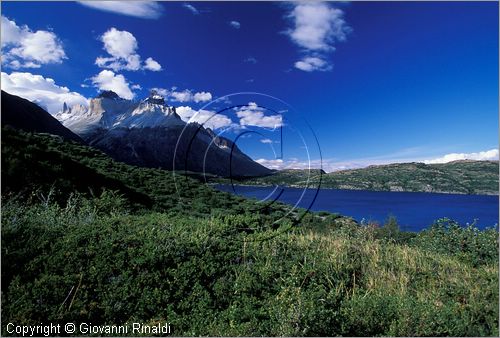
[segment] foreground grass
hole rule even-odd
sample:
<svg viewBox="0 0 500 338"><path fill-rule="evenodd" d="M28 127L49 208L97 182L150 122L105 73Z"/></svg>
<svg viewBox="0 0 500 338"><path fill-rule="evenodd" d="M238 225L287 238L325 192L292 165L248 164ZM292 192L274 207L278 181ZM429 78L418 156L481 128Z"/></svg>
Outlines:
<svg viewBox="0 0 500 338"><path fill-rule="evenodd" d="M373 229L360 227L343 218L305 218L298 228L285 221L272 228L259 228L265 221L264 217L251 212L200 217L161 212L130 214L121 197L104 193L100 198L89 199L75 195L63 206L48 201L28 205L12 199L4 201L2 208L2 333L6 336L5 325L9 322L24 324L85 322L97 325L140 321L151 324L170 322L174 335L249 336L336 336L341 335L442 336L498 336L498 233L494 230L482 232L440 225L401 244L389 237L381 238ZM452 244L457 241L463 245L461 249Z"/></svg>

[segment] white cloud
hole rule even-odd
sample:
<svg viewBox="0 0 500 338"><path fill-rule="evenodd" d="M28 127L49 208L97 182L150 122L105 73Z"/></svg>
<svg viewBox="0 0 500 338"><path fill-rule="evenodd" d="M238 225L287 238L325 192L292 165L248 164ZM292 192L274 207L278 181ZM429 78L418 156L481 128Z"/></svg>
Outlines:
<svg viewBox="0 0 500 338"><path fill-rule="evenodd" d="M266 159L257 159L256 162L270 169L280 170L285 169L284 161L281 159L276 159L272 160Z"/></svg>
<svg viewBox="0 0 500 338"><path fill-rule="evenodd" d="M18 27L16 23L10 20L3 16L1 18L1 43L2 49L5 45L18 43L21 39L24 31L29 31L29 28L25 26L22 28Z"/></svg>
<svg viewBox="0 0 500 338"><path fill-rule="evenodd" d="M166 98L167 97L169 92L168 91L167 89L163 88L154 87L150 89L152 90L150 91L155 91L160 95Z"/></svg>
<svg viewBox="0 0 500 338"><path fill-rule="evenodd" d="M113 27L107 31L101 36L101 40L104 44L104 48L108 53L114 57L119 58L126 58L132 54L135 54L138 44L136 39L130 32L124 31L120 31Z"/></svg>
<svg viewBox="0 0 500 338"><path fill-rule="evenodd" d="M135 95L130 89L130 85L127 81L124 76L120 74L116 74L112 71L108 70L103 70L98 74L91 78L93 85L101 90L109 90L113 91L121 97L127 99L133 99Z"/></svg>
<svg viewBox="0 0 500 338"><path fill-rule="evenodd" d="M160 4L154 1L77 1L82 5L103 11L136 17L147 19L155 19L159 18L162 14L163 8Z"/></svg>
<svg viewBox="0 0 500 338"><path fill-rule="evenodd" d="M130 87L132 90L141 90L142 88L139 84L135 84Z"/></svg>
<svg viewBox="0 0 500 338"><path fill-rule="evenodd" d="M274 142L270 139L264 138L266 139L261 139L260 142L266 144L271 144Z"/></svg>
<svg viewBox="0 0 500 338"><path fill-rule="evenodd" d="M293 18L295 27L288 31L290 38L299 46L307 50L320 51L324 51L333 50L335 41L345 41L350 29L343 18L343 11L332 7L328 3L320 2L308 2L306 3L297 3L288 17Z"/></svg>
<svg viewBox="0 0 500 338"><path fill-rule="evenodd" d="M241 26L240 22L236 21L232 20L234 21L230 21L229 24L232 27L236 29L239 29Z"/></svg>
<svg viewBox="0 0 500 338"><path fill-rule="evenodd" d="M187 9L192 12L192 14L196 15L200 14L199 10L195 7L192 5L188 3L183 3L183 7Z"/></svg>
<svg viewBox="0 0 500 338"><path fill-rule="evenodd" d="M241 126L254 126L266 128L276 128L282 126L282 115L277 115L265 116L265 115L261 108L259 108L255 102L251 102L246 106L238 109L236 115L240 118L239 122Z"/></svg>
<svg viewBox="0 0 500 338"><path fill-rule="evenodd" d="M34 32L27 26L20 27L13 21L1 16L1 36L2 62L5 66L16 69L23 68L39 68L42 64L61 63L63 59L67 58L61 42L56 35L52 32L41 30Z"/></svg>
<svg viewBox="0 0 500 338"><path fill-rule="evenodd" d="M38 104L46 108L49 113L55 113L61 110L65 101L70 106L78 104L88 105L88 100L77 92L72 92L66 87L57 85L53 79L25 72L14 72L10 74L1 72L1 89L11 94L22 97Z"/></svg>
<svg viewBox="0 0 500 338"><path fill-rule="evenodd" d="M176 111L183 121L187 122L192 123L196 122L202 125L206 128L217 129L234 125L232 121L228 116L221 114L217 114L214 111L202 110L197 111L188 106L181 106L176 108Z"/></svg>
<svg viewBox="0 0 500 338"><path fill-rule="evenodd" d="M209 92L198 92L194 94L193 97L194 102L198 103L201 102L207 102L212 100L212 94Z"/></svg>
<svg viewBox="0 0 500 338"><path fill-rule="evenodd" d="M193 95L190 90L185 90L183 91L173 91L168 94L169 97L178 102L191 102L193 99Z"/></svg>
<svg viewBox="0 0 500 338"><path fill-rule="evenodd" d="M331 70L331 65L318 55L319 53L326 54L335 50L335 43L341 41L345 41L351 29L344 20L344 14L342 10L333 7L327 2L304 2L295 4L293 9L288 16L294 23L294 27L286 32L292 41L300 47L308 55L301 60L295 63L295 68L309 72L317 70L320 71Z"/></svg>
<svg viewBox="0 0 500 338"><path fill-rule="evenodd" d="M156 61L150 57L145 60L145 64L144 69L146 69L152 71L161 71L162 69L161 65Z"/></svg>
<svg viewBox="0 0 500 338"><path fill-rule="evenodd" d="M99 40L103 42L105 51L111 56L107 57L100 56L96 58L95 64L102 68L106 68L113 69L115 72L121 70L135 71L143 69L154 71L161 71L162 69L161 65L150 57L146 59L143 67L141 64L141 56L137 53L138 45L137 40L133 34L127 31L120 31L113 27L112 27L101 36Z"/></svg>
<svg viewBox="0 0 500 338"><path fill-rule="evenodd" d="M212 94L209 92L199 92L193 93L190 89L186 89L182 91L176 91L174 86L173 89L170 91L160 88L164 94L162 95L173 100L173 101L185 103L188 102L194 102L198 103L203 102L207 102L212 100Z"/></svg>
<svg viewBox="0 0 500 338"><path fill-rule="evenodd" d="M499 152L498 148L474 153L454 153L445 155L441 157L429 160L424 160L416 158L403 158L393 157L393 154L375 157L360 158L347 160L331 159L312 159L310 161L293 158L283 160L279 159L259 159L257 162L269 168L278 170L287 169L317 169L321 168L326 172L331 172L343 170L364 168L373 165L385 165L393 163L398 163L421 162L428 164L439 163L445 163L460 160L499 160Z"/></svg>
<svg viewBox="0 0 500 338"><path fill-rule="evenodd" d="M326 172L347 169L341 164L326 162L322 160L318 159L311 159L310 161L304 160L300 160L296 158L291 158L283 160L281 159L264 159L262 158L255 161L262 165L268 168L277 170L292 169L300 169L304 170L311 169L322 169Z"/></svg>
<svg viewBox="0 0 500 338"><path fill-rule="evenodd" d="M490 150L477 152L475 153L453 153L447 154L441 157L429 160L425 160L422 162L429 164L441 163L445 163L460 160L499 160L499 149L492 149Z"/></svg>
<svg viewBox="0 0 500 338"><path fill-rule="evenodd" d="M332 66L329 63L322 59L317 57L305 57L301 60L296 62L295 65L296 68L307 72L318 71L328 71L332 70Z"/></svg>
<svg viewBox="0 0 500 338"><path fill-rule="evenodd" d="M475 153L458 153L448 154L441 157L430 160L424 160L412 158L364 158L340 161L335 159L311 160L310 162L304 161L285 161L281 168L296 169L319 168L322 167L327 172L352 169L364 168L373 165L384 165L394 163L422 162L427 164L444 163L460 160L498 160L499 156L499 149L492 149Z"/></svg>

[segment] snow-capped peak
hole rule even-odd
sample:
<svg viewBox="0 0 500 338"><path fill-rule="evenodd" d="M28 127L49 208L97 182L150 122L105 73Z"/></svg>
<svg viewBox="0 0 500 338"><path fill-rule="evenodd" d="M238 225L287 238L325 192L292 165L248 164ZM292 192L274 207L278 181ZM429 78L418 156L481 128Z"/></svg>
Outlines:
<svg viewBox="0 0 500 338"><path fill-rule="evenodd" d="M157 91L151 89L149 97L143 100L143 103L148 103L160 105L166 105L164 97L160 95Z"/></svg>
<svg viewBox="0 0 500 338"><path fill-rule="evenodd" d="M117 94L111 91L106 91L101 93L95 98L90 100L89 107L79 105L70 107L63 105L63 110L54 115L59 120L67 127L74 132L82 136L90 133L94 130L99 129L130 128L181 126L186 125L175 112L175 107L170 107L165 103L165 99L155 91L152 91L149 97L139 102L120 98Z"/></svg>

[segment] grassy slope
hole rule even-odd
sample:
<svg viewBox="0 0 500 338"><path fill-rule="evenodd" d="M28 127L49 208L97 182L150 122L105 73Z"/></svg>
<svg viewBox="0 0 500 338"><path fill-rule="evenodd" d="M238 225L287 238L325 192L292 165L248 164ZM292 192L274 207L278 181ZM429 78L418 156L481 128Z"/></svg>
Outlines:
<svg viewBox="0 0 500 338"><path fill-rule="evenodd" d="M2 131L2 192L4 196L20 194L27 197L31 196L35 198L47 193L52 187L56 192L54 198L60 198L64 204L69 194L75 191L89 195L98 196L105 190L112 190L123 196L135 212L143 209L150 210L179 212L188 209L193 214L202 215L230 210L241 213L243 208L252 205L258 210L262 206L257 206L240 197L216 191L194 179L179 175L175 176L171 172L159 169L141 168L117 162L98 150L72 142L65 142L60 137L44 134L21 133L5 127ZM274 205L275 211L279 211L282 206Z"/></svg>
<svg viewBox="0 0 500 338"><path fill-rule="evenodd" d="M498 261L476 265L463 256L423 249L417 245L401 245L388 241L375 239L370 229L345 226L335 221L327 224L319 231L318 224L307 224L277 236L275 231L266 230L253 234L234 232L235 228L261 222L258 216L231 215L200 218L162 213L129 215L109 206L99 213L92 207L77 208L74 204L87 205L78 199L64 208L40 205L28 208L12 203L4 206L2 234L2 321L30 324L49 321L60 324L70 321L100 324L122 324L133 321L151 323L170 322L175 335L314 336L365 335L426 336L498 335ZM487 236L494 242L494 231ZM63 302L69 293L72 301Z"/></svg>
<svg viewBox="0 0 500 338"><path fill-rule="evenodd" d="M161 170L138 168L115 162L99 152L49 136L31 135L4 130L2 137L2 178L4 193L2 209L2 333L6 336L5 323L24 324L80 322L91 322L95 325L140 321L148 323L170 322L176 335L498 335L498 234L495 230L479 231L472 228L465 229L443 222L417 235L403 236L393 228L360 227L347 219L327 216L306 215L296 227L288 220L272 223L284 214L279 205L263 211L254 202L214 191L193 180L182 178L179 199L172 174ZM82 176L67 169L83 168L104 179L101 187L93 186L94 198L84 186L93 182L95 176ZM46 190L55 183L59 192L53 202L47 198ZM17 185L23 178L32 190L20 189ZM152 202L150 206L141 202L143 194ZM29 163L34 174L20 169ZM14 198L11 194L22 190L22 197Z"/></svg>
<svg viewBox="0 0 500 338"><path fill-rule="evenodd" d="M498 188L499 166L498 161L457 161L444 164L407 163L373 166L360 169L346 170L325 174L321 176L322 187L329 188L365 190L392 191L435 192L470 194L498 194ZM293 186L305 186L309 177L309 186L317 184L320 178L316 170L309 176L306 170L282 170L273 175L257 179L242 181L242 183L255 185L266 184L279 184Z"/></svg>

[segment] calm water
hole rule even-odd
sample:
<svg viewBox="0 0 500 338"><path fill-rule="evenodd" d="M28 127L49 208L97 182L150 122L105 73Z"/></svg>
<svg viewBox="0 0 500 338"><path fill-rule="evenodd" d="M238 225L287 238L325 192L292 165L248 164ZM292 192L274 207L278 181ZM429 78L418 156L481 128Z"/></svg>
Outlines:
<svg viewBox="0 0 500 338"><path fill-rule="evenodd" d="M429 226L435 220L446 216L462 224L471 223L476 219L478 228L490 227L498 224L499 216L499 196L468 195L400 192L383 192L327 189L321 189L310 209L316 211L324 210L352 217L359 221L363 220L383 222L389 214L395 215L402 229L414 231L419 231ZM275 199L279 196L278 201L294 205L298 203L298 207L308 208L314 200L316 189L308 189L294 188L286 188L262 187L234 186L234 191L231 185L216 185L219 190L234 192L243 196L256 198L263 201L268 196L268 201Z"/></svg>

